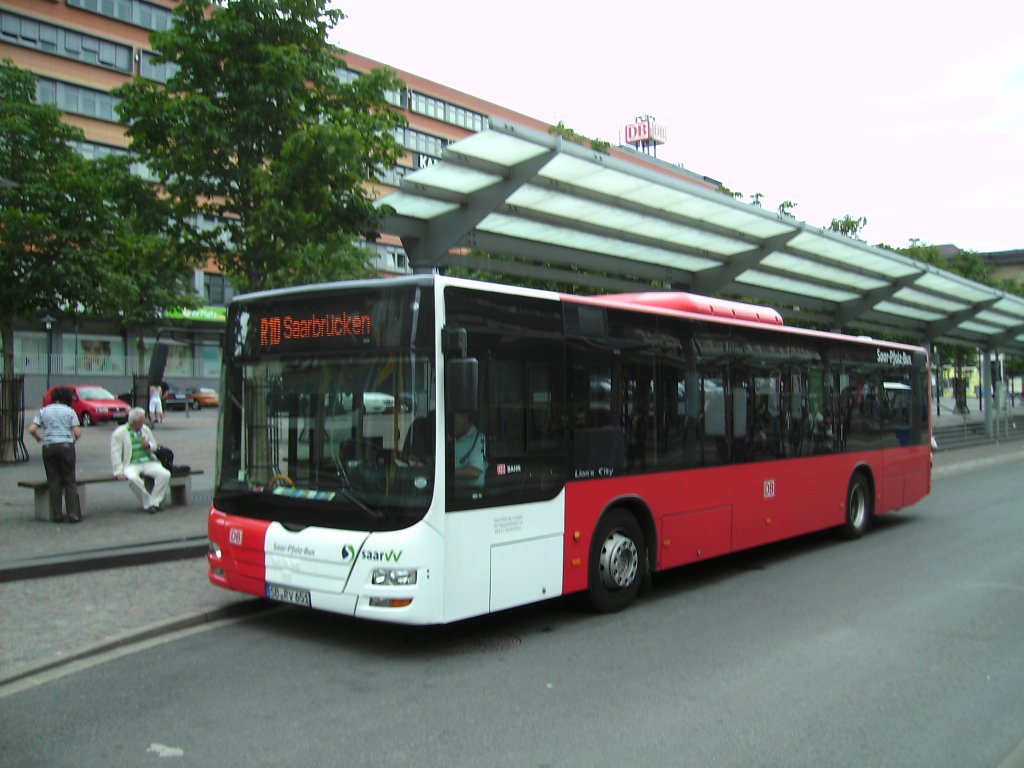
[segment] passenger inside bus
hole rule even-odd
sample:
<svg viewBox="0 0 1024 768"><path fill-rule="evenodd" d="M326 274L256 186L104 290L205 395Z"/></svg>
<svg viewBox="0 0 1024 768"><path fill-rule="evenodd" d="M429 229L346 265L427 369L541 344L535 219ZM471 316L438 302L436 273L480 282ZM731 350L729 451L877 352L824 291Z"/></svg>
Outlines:
<svg viewBox="0 0 1024 768"><path fill-rule="evenodd" d="M467 488L483 488L487 465L486 456L486 439L475 424L470 414L466 412L455 412L452 419L452 427L454 458L454 472L457 485Z"/></svg>

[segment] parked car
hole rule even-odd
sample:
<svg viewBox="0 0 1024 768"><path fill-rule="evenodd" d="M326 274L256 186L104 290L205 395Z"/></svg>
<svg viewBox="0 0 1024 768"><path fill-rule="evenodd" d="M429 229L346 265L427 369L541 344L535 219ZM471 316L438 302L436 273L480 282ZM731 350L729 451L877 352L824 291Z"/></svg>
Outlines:
<svg viewBox="0 0 1024 768"><path fill-rule="evenodd" d="M168 388L163 395L163 408L165 412L174 410L178 411L193 410L197 407L192 396L186 390L178 388Z"/></svg>
<svg viewBox="0 0 1024 768"><path fill-rule="evenodd" d="M186 390L191 396L194 402L194 409L209 407L219 407L219 395L217 391L211 388L205 387L191 387Z"/></svg>
<svg viewBox="0 0 1024 768"><path fill-rule="evenodd" d="M52 401L52 392L60 386L71 390L73 398L72 406L83 426L89 426L93 424L112 420L121 423L127 422L130 406L126 402L117 398L105 388L97 385L59 385L50 388L44 396L43 405L49 405Z"/></svg>

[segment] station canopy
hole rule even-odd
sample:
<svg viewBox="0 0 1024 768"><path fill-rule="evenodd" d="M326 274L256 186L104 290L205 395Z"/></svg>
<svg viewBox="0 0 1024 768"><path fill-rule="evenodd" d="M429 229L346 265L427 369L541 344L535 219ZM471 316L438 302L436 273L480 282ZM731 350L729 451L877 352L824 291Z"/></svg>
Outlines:
<svg viewBox="0 0 1024 768"><path fill-rule="evenodd" d="M420 271L457 266L494 272L513 279L532 279L620 292L652 290L652 285L667 289L738 298L772 306L796 324L816 324L851 333L887 334L920 344L943 343L1024 355L1024 299L882 248L732 199L649 163L609 155L517 125L492 120L489 128L448 146L441 161L405 176L398 190L378 200L395 210L384 218L382 231L399 236L413 269Z"/></svg>

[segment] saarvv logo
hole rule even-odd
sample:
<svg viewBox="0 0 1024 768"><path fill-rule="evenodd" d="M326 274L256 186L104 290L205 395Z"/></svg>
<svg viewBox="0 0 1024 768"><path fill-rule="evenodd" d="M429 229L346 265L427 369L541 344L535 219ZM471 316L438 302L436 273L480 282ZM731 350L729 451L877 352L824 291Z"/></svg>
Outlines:
<svg viewBox="0 0 1024 768"><path fill-rule="evenodd" d="M361 554L361 558L365 560L389 562L396 562L400 561L403 551L399 550L380 551L364 550Z"/></svg>
<svg viewBox="0 0 1024 768"><path fill-rule="evenodd" d="M350 545L343 545L341 552L341 557L343 562L347 562L351 560L355 557L355 549Z"/></svg>

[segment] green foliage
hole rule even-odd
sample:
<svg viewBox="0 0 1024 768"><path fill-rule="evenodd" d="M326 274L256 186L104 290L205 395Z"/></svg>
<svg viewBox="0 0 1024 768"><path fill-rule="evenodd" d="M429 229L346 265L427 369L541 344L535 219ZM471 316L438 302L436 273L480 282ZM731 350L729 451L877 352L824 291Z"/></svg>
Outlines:
<svg viewBox="0 0 1024 768"><path fill-rule="evenodd" d="M170 226L170 206L160 199L148 183L132 175L127 157L111 157L93 161L82 157L68 142L84 138L80 130L62 123L60 112L54 106L34 104L35 76L6 62L0 65L0 176L8 182L0 191L0 256L8 279L0 283L0 322L4 334L5 369L10 371L14 318L34 320L43 313L79 314L116 321L122 325L155 323L167 309L195 302L189 279L189 265Z"/></svg>
<svg viewBox="0 0 1024 768"><path fill-rule="evenodd" d="M972 281L988 285L994 285L991 270L978 253L971 251L959 251L951 260L949 264L949 270Z"/></svg>
<svg viewBox="0 0 1024 768"><path fill-rule="evenodd" d="M925 244L918 240L913 239L908 246L902 247L895 247L880 243L876 247L884 248L910 257L923 262L945 269L949 268L948 260L942 257L937 246L932 246Z"/></svg>
<svg viewBox="0 0 1024 768"><path fill-rule="evenodd" d="M785 216L794 217L791 212L793 208L797 207L798 204L790 200L786 200L779 204L778 209L779 214Z"/></svg>
<svg viewBox="0 0 1024 768"><path fill-rule="evenodd" d="M336 75L342 63L326 40L329 30L343 17L340 11L327 9L327 0L239 0L214 6L203 0L182 0L175 10L172 28L150 36L160 60L173 62L178 67L165 87L138 78L114 91L121 99L120 115L135 150L155 172L171 200L177 220L188 223L181 232L183 242L195 252L212 255L219 267L243 292L324 279L343 279L367 274L369 254L354 243L360 234L376 232L381 214L363 182L378 179L381 169L395 166L403 151L393 134L404 118L386 105L385 93L402 86L391 70L381 69L344 83ZM199 213L223 223L219 230L201 225Z"/></svg>
<svg viewBox="0 0 1024 768"><path fill-rule="evenodd" d="M729 188L724 185L719 184L715 191L725 195L734 199L738 199L742 198L743 194L737 191L733 191Z"/></svg>
<svg viewBox="0 0 1024 768"><path fill-rule="evenodd" d="M858 236L861 230L867 226L867 217L862 217L854 218L847 214L841 219L831 219L830 228L833 231L854 239L860 239Z"/></svg>
<svg viewBox="0 0 1024 768"><path fill-rule="evenodd" d="M606 141L590 138L576 132L565 125L564 121L560 121L557 125L548 128L549 135L557 135L566 140L579 145L584 146L588 145L593 150L605 154L609 154L610 150L610 143Z"/></svg>
<svg viewBox="0 0 1024 768"><path fill-rule="evenodd" d="M751 205L759 208L762 207L762 202L764 195L758 192L751 195Z"/></svg>
<svg viewBox="0 0 1024 768"><path fill-rule="evenodd" d="M182 247L177 224L172 217L172 206L168 199L157 194L150 183L131 173L129 157L113 156L96 161L99 178L97 183L108 223L107 238L99 247L97 258L104 261L106 268L94 304L83 304L84 313L114 320L123 328L134 326L153 326L164 319L166 310L197 306L202 303L192 284L194 270L202 266L198 257Z"/></svg>
<svg viewBox="0 0 1024 768"><path fill-rule="evenodd" d="M96 286L90 276L96 267L92 243L102 235L102 222L96 212L101 203L96 193L91 165L67 143L84 138L80 130L64 124L56 107L34 105L35 77L6 60L0 66L0 177L7 181L0 190L0 250L5 278L0 284L0 307L7 328L16 316L29 319L42 312L89 299Z"/></svg>

